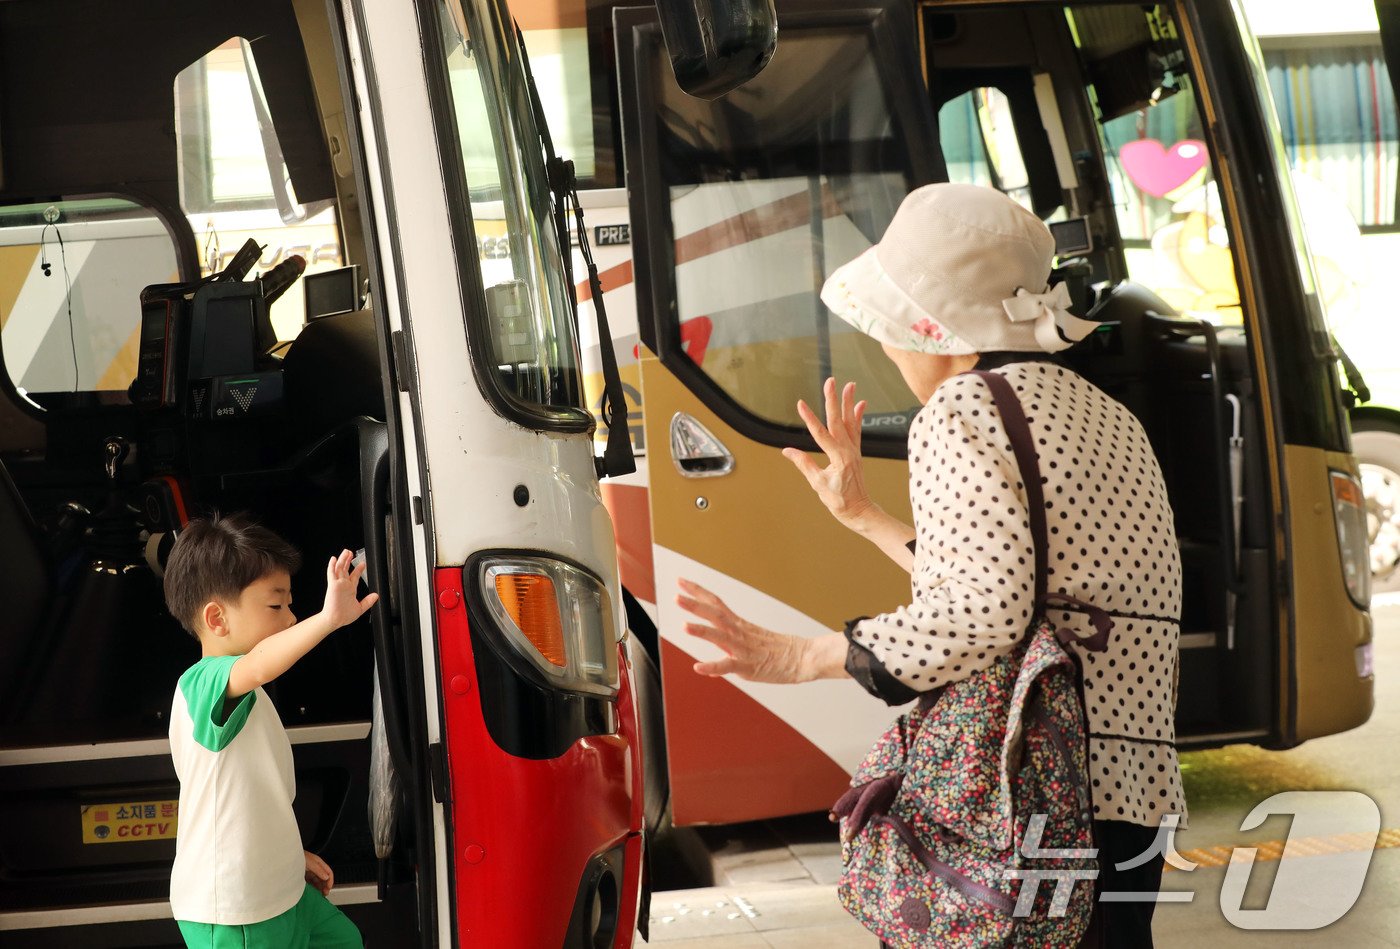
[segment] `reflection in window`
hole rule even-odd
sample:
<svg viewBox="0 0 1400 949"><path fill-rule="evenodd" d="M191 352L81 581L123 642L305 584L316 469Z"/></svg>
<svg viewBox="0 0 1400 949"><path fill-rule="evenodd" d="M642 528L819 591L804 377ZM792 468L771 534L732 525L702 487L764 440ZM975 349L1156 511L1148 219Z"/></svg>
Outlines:
<svg viewBox="0 0 1400 949"><path fill-rule="evenodd" d="M550 4L525 4L513 7L520 19L533 73L540 92L547 122L557 153L574 162L576 175L583 187L594 178L595 168L593 93L584 0L551 0ZM532 28L532 14L540 16L540 6L555 6L554 17L541 16L541 28Z"/></svg>
<svg viewBox="0 0 1400 949"><path fill-rule="evenodd" d="M257 268L267 270L292 255L303 256L309 273L338 268L344 263L334 202L321 201L305 205L299 203L274 126L249 41L234 36L182 70L175 79L174 94L179 179L181 203L198 243L202 271L205 275L222 270L250 237L265 247ZM292 291L273 303L271 317L279 339L294 339L305 321L302 294Z"/></svg>
<svg viewBox="0 0 1400 949"><path fill-rule="evenodd" d="M1310 42L1308 46L1264 50L1270 89L1280 121L1289 166L1315 179L1343 200L1357 224L1366 227L1392 227L1396 225L1396 182L1400 160L1395 97L1379 40L1363 45L1325 46Z"/></svg>
<svg viewBox="0 0 1400 949"><path fill-rule="evenodd" d="M1015 199L1029 210L1033 210L1030 189L1030 177L1015 128L1010 99L999 89L991 87L973 89L945 103L939 110L940 141L950 181L997 188Z"/></svg>
<svg viewBox="0 0 1400 949"><path fill-rule="evenodd" d="M1147 109L1129 112L1100 125L1112 193L1131 278L1152 290L1179 311L1218 323L1239 324L1243 321L1230 236L1196 104L1190 75L1175 76L1177 92Z"/></svg>
<svg viewBox="0 0 1400 949"><path fill-rule="evenodd" d="M866 427L898 438L906 434L915 400L878 345L829 313L818 295L826 276L877 241L913 182L907 147L865 35L812 30L786 34L770 64L760 75L721 100L708 102L685 96L676 85L663 49L653 49L663 172L671 187L670 221L675 242L675 317L683 349L715 385L754 416L776 425L801 426L795 402L820 403L823 379L854 380L870 404Z"/></svg>
<svg viewBox="0 0 1400 949"><path fill-rule="evenodd" d="M1357 362L1378 404L1400 404L1400 373L1395 355L1399 350L1389 277L1400 238L1400 222L1396 215L1400 146L1394 92L1379 40L1362 41L1325 37L1275 38L1264 51L1270 92L1280 121L1284 148L1315 269L1318 289L1331 326L1349 355Z"/></svg>
<svg viewBox="0 0 1400 949"><path fill-rule="evenodd" d="M485 294L496 371L504 389L523 404L570 408L583 407L582 384L571 299L556 261L560 260L542 159L531 119L517 105L526 100L519 73L500 74L491 53L472 37L468 25L476 8L469 3L449 2L439 18L447 53L446 65Z"/></svg>

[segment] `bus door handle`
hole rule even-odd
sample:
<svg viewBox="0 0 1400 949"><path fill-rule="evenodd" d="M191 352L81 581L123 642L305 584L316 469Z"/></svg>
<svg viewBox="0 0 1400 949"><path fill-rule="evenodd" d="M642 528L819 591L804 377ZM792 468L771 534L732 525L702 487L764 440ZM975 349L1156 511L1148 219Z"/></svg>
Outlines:
<svg viewBox="0 0 1400 949"><path fill-rule="evenodd" d="M670 440L671 454L677 469L682 476L690 478L716 477L729 474L734 469L735 461L731 452L700 422L685 412L678 412L672 418L670 428Z"/></svg>

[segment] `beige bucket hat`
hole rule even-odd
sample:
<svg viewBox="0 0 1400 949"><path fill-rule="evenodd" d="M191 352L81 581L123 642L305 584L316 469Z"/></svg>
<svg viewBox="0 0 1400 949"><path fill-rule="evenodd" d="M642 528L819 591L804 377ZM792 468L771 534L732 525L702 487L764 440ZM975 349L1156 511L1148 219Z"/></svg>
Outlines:
<svg viewBox="0 0 1400 949"><path fill-rule="evenodd" d="M916 189L904 199L881 240L852 261L837 269L823 285L821 298L834 313L868 335L895 348L935 354L967 354L1004 351L1062 351L1082 339L1099 324L1077 318L1068 311L1071 301L1065 285L1047 286L1054 256L1054 239L1044 222L995 188L943 182Z"/></svg>

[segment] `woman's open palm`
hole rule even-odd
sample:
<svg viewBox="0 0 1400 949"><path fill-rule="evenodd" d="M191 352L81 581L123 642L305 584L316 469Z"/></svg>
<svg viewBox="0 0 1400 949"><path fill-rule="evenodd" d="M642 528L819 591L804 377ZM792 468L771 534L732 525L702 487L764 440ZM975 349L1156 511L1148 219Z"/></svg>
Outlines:
<svg viewBox="0 0 1400 949"><path fill-rule="evenodd" d="M855 401L855 383L846 383L838 400L835 378L828 378L823 386L826 420L825 425L804 401L797 402L798 412L818 446L826 456L826 466L822 467L808 454L796 448L783 449L783 454L805 477L822 502L836 519L851 528L874 507L865 486L861 450L862 421L867 403Z"/></svg>
<svg viewBox="0 0 1400 949"><path fill-rule="evenodd" d="M697 673L714 677L734 674L751 681L783 684L801 682L804 677L803 658L805 641L800 637L772 632L740 618L716 595L695 583L682 579L678 582L684 594L677 597L677 604L706 623L686 623L685 631L716 646L726 654L722 659L706 662L697 662L694 667Z"/></svg>

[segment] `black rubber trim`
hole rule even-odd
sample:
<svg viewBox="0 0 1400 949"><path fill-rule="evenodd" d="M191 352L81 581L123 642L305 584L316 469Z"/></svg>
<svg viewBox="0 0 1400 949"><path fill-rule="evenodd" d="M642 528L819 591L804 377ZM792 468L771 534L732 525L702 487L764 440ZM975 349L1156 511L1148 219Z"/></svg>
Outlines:
<svg viewBox="0 0 1400 949"><path fill-rule="evenodd" d="M434 800L440 803L448 803L450 796L450 788L445 748L442 742L436 742L428 745L429 766Z"/></svg>
<svg viewBox="0 0 1400 949"><path fill-rule="evenodd" d="M1229 105L1229 121L1208 125L1204 130L1215 159L1230 164L1238 197L1253 213L1227 223L1255 266L1257 296L1261 312L1252 314L1249 331L1260 333L1268 369L1280 442L1341 452L1349 450L1341 379L1329 334L1311 318L1289 230L1279 224L1287 220L1276 163L1270 159L1274 146L1256 87L1256 78L1229 3L1180 4L1177 14L1190 22L1193 33L1212 40L1201 44L1199 72L1215 103ZM1202 118L1210 113L1200 107ZM1222 211L1229 218L1229 204Z"/></svg>
<svg viewBox="0 0 1400 949"><path fill-rule="evenodd" d="M340 84L366 254L365 268L374 299L386 299L373 193L382 191L393 260L403 260L393 194L388 182L389 157L382 147L383 111L378 95L373 55L364 28L364 0L355 2L355 21L359 28L358 42L370 93L368 102L361 103L348 64L346 24L338 3L328 0L326 4ZM429 772L427 699L422 675L405 674L401 694L407 713L411 769L404 791L413 830L411 859L417 867L436 866L432 781ZM393 499L392 514L400 565L412 564L414 558L402 555L412 548L415 516L419 524L432 517L430 498L410 503L403 471L403 420L400 416L386 308L379 307L375 317L389 446L389 486ZM416 583L404 583L397 590L399 613L397 618L403 670L420 670L429 663L435 680L441 679L436 656L423 656ZM415 885L420 945L438 947L438 915L453 906L441 907L435 884ZM369 181L365 142L358 118L361 107L368 109L381 136L378 165L387 173L382 181ZM415 378L404 379L415 429L423 431L423 409ZM403 281L398 281L398 301L406 343L412 341L412 324ZM417 440L418 470L428 471L423 438ZM425 531L428 564L436 563L432 531ZM449 821L446 830L448 851L452 847L452 827ZM449 901L456 878L449 872ZM438 733L445 729L439 708ZM431 881L432 874L423 874L420 881Z"/></svg>
<svg viewBox="0 0 1400 949"><path fill-rule="evenodd" d="M646 67L650 52L663 42L654 8L618 8L613 14L618 47L618 83L624 99L621 104L630 218L633 230L633 267L640 339L679 380L738 434L762 444L818 451L805 427L784 425L760 418L719 387L685 353L674 317L674 229L671 223L668 189L655 151L657 103ZM877 63L888 86L890 108L900 121L914 186L946 179L937 138L937 122L924 91L917 43L918 31L912 7L889 0L875 0L857 8L838 0L800 0L783 6L783 30L862 27L870 34ZM868 431L862 438L863 455L905 459L908 449L904 436L881 436ZM628 101L628 90L635 91L636 101Z"/></svg>
<svg viewBox="0 0 1400 949"><path fill-rule="evenodd" d="M553 684L509 643L486 608L480 591L479 574L483 559L519 557L548 559L571 565L597 578L594 572L569 559L538 550L494 549L475 552L464 567L462 579L470 623L470 634L483 718L494 743L513 756L534 760L548 760L560 757L577 741L591 736L617 734L618 722L617 698L563 690Z"/></svg>
<svg viewBox="0 0 1400 949"><path fill-rule="evenodd" d="M477 244L467 236L476 234L463 170L465 164L454 120L455 111L446 66L446 52L436 11L430 0L416 0L425 67L426 84L443 175L444 188L454 243L458 280L462 295L467 343L478 387L492 408L502 416L532 430L573 434L593 432L597 421L584 407L551 407L524 402L503 387L497 378L489 343L493 333L489 323ZM501 30L512 48L516 41L509 16L497 8L494 28ZM489 35L486 27L476 21L474 4L462 5L472 37ZM570 253L569 248L560 248L561 253Z"/></svg>

